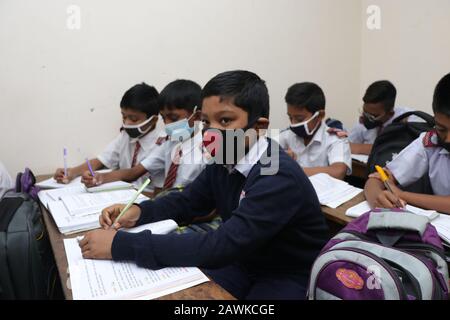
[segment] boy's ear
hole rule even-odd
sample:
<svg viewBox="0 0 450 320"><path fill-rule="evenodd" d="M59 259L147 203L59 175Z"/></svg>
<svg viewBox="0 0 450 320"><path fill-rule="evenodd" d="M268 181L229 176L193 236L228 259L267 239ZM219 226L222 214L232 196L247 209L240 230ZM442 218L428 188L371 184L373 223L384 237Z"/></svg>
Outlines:
<svg viewBox="0 0 450 320"><path fill-rule="evenodd" d="M270 123L269 119L268 119L264 117L261 117L257 120L255 128L257 130L264 130L268 129Z"/></svg>
<svg viewBox="0 0 450 320"><path fill-rule="evenodd" d="M189 121L189 125L192 127L194 124L194 122L202 120L201 119L201 110L196 110L196 112L192 113L191 117Z"/></svg>
<svg viewBox="0 0 450 320"><path fill-rule="evenodd" d="M324 119L326 114L324 109L320 110L319 111L319 117L322 119Z"/></svg>

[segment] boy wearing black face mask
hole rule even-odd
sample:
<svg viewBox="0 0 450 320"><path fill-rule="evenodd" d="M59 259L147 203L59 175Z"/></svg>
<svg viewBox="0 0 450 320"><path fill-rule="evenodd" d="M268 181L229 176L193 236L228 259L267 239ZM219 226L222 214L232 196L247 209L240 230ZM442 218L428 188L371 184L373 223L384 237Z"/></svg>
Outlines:
<svg viewBox="0 0 450 320"><path fill-rule="evenodd" d="M144 83L140 83L127 90L122 98L120 105L123 122L121 131L118 135L97 158L89 160L93 170L99 170L103 168L107 168L115 170L133 167L150 154L155 151L158 146L160 138L164 131L164 124L162 119L159 115L158 98L158 92L155 88ZM99 173L93 177L89 170L87 163L84 163L76 167L68 168L66 177L63 168L58 168L54 176L57 181L61 183L66 183L82 174L82 182L90 186L94 184L96 177ZM163 172L160 175L154 178L148 188L149 192L156 186L161 185L164 178ZM139 184L143 182L144 176L135 183Z"/></svg>
<svg viewBox="0 0 450 320"><path fill-rule="evenodd" d="M224 221L218 229L207 233L155 235L148 231L134 234L113 230L110 226L123 206L115 205L103 210L100 222L105 230L98 230L88 233L80 243L84 258L124 260L133 260L140 266L155 269L170 266L198 266L204 268L205 273L238 299L304 299L311 266L328 237L327 226L314 190L309 180L298 165L281 148L273 148L276 143L262 134L269 124L269 96L264 82L256 74L246 71L232 71L220 74L209 81L203 89L202 118L206 129L204 135L226 131L228 134L243 128L256 131L256 140L245 139L246 157L234 160L231 156L229 163L207 165L200 175L181 193L172 193L158 199L132 206L123 216L115 227L127 227L170 218L180 223L191 221L194 217L205 216L215 208ZM266 172L271 162L277 163L277 170ZM225 143L233 148L233 138ZM210 140L204 137L205 145ZM212 156L219 156L220 151Z"/></svg>
<svg viewBox="0 0 450 320"><path fill-rule="evenodd" d="M290 128L282 132L279 139L280 145L283 149L287 150L288 154L296 160L308 176L320 173L326 173L335 178L340 179L344 179L345 175L351 173L351 154L348 140L344 137L340 137L326 125L323 120L325 116L325 96L321 88L317 84L307 82L295 84L289 88L285 98L287 105L289 119L291 123Z"/></svg>
<svg viewBox="0 0 450 320"><path fill-rule="evenodd" d="M366 197L372 207L379 207L392 208L400 199L402 204L408 203L412 205L445 213L450 214L450 74L447 74L438 84L434 92L433 107L436 123L435 130L422 134L389 163L386 170L390 177L390 185L393 193L386 191L377 174L370 175L365 187ZM419 180L424 174L428 174L434 195L420 194L402 191L397 185L406 186Z"/></svg>
<svg viewBox="0 0 450 320"><path fill-rule="evenodd" d="M161 173L165 176L164 183L159 187L165 190L183 188L194 180L204 168L204 163L202 157L202 139L201 124L199 120L200 116L201 96L201 87L191 80L179 79L170 83L161 91L158 101L161 114L164 120L167 138L162 145L133 167L106 173L99 173L95 185L120 180L130 182L135 180L144 175L149 175L152 180Z"/></svg>
<svg viewBox="0 0 450 320"><path fill-rule="evenodd" d="M411 109L402 107L394 107L397 93L395 86L389 81L384 80L375 82L368 87L363 98L364 103L359 121L352 129L349 136L350 145L352 154L361 154L370 155L373 144L378 136L387 125L391 124L394 119L407 112L412 111ZM407 121L418 121L417 117L409 117Z"/></svg>

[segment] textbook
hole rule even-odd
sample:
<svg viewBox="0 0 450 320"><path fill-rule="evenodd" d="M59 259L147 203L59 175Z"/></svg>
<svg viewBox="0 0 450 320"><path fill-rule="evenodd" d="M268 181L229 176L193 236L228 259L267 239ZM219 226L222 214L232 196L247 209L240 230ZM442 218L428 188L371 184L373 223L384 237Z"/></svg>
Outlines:
<svg viewBox="0 0 450 320"><path fill-rule="evenodd" d="M364 190L352 186L346 182L334 178L327 174L323 173L319 173L309 178L317 194L320 204L327 206L331 208L336 208L346 202L350 200L356 196Z"/></svg>
<svg viewBox="0 0 450 320"><path fill-rule="evenodd" d="M134 190L119 190L106 192L88 193L78 194L62 195L60 198L70 215L75 216L83 216L98 213L104 208L117 203L126 204L135 196L137 191L133 189ZM140 194L136 200L148 199L144 195Z"/></svg>
<svg viewBox="0 0 450 320"><path fill-rule="evenodd" d="M103 260L83 259L77 239L64 239L64 244L69 267L69 275L73 298L74 300L139 299L153 299L209 281L207 277L197 267L171 267L155 270L139 267L135 263L128 261L117 262L109 260ZM150 230L156 234L164 234L178 227L173 220L166 220L137 227L138 231L134 228L125 230L131 232L137 232L144 230Z"/></svg>
<svg viewBox="0 0 450 320"><path fill-rule="evenodd" d="M102 209L110 205L97 205L94 207L83 208L87 211L80 211L84 214L75 215L70 213L62 200L48 201L48 208L53 218L60 233L67 235L75 233L100 228L99 219ZM140 195L136 201L138 203L150 199L142 195ZM98 194L84 194L96 197ZM120 202L115 199L113 204ZM133 197L131 196L124 202L126 202Z"/></svg>

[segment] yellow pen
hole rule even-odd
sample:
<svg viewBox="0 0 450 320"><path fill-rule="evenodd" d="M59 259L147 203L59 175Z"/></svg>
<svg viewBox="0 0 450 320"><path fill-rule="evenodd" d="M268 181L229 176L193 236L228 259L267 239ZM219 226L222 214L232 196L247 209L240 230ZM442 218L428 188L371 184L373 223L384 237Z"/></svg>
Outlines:
<svg viewBox="0 0 450 320"><path fill-rule="evenodd" d="M392 189L391 188L388 182L389 179L386 173L383 169L383 168L377 165L376 164L375 168L380 175L381 180L385 186L387 190L396 196ZM398 208L402 208L403 207L399 200L397 200L396 204Z"/></svg>

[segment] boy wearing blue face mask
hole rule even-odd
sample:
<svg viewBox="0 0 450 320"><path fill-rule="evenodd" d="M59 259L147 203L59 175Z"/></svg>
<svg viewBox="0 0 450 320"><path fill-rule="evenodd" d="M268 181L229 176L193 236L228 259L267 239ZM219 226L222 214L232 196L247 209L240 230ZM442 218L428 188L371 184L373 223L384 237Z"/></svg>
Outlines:
<svg viewBox="0 0 450 320"><path fill-rule="evenodd" d="M147 156L155 151L158 146L158 140L163 132L164 126L163 120L159 115L158 96L158 92L155 88L144 83L140 83L127 90L122 98L120 105L123 122L121 131L116 137L98 157L89 161L94 171L104 168L107 168L115 170L133 167ZM66 177L63 168L58 168L54 176L57 181L61 183L66 183L82 174L82 182L89 186L94 185L97 179L102 179L102 174L97 172L93 178L86 162L76 167L68 168ZM159 177L155 177L153 183L149 185L149 190L162 183L163 177L162 173ZM138 184L143 182L139 179Z"/></svg>
<svg viewBox="0 0 450 320"><path fill-rule="evenodd" d="M119 170L114 172L102 174L97 182L97 184L119 180L126 181L133 181L142 176L148 174L152 180L156 176L161 174L165 177L159 187L165 190L182 187L186 186L196 178L205 167L203 160L201 127L199 122L194 122L199 119L201 100L201 87L195 82L188 80L176 80L167 85L161 92L159 99L159 103L160 111L165 123L165 131L167 135L166 141L156 150L143 159L135 166L129 169Z"/></svg>
<svg viewBox="0 0 450 320"><path fill-rule="evenodd" d="M317 84L307 82L295 84L289 88L285 98L287 104L288 114L291 124L290 128L280 133L279 143L281 147L286 150L288 154L298 162L308 176L310 176L320 173L326 173L335 178L340 179L344 179L345 175L351 173L351 154L348 140L344 137L340 137L326 125L324 121L325 113L325 97L321 88Z"/></svg>

